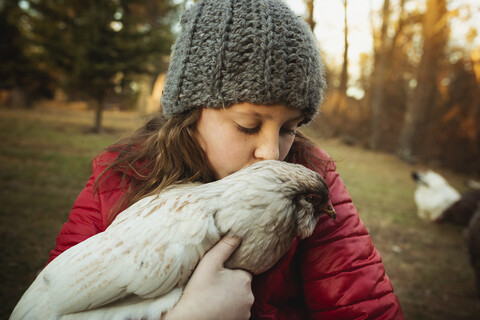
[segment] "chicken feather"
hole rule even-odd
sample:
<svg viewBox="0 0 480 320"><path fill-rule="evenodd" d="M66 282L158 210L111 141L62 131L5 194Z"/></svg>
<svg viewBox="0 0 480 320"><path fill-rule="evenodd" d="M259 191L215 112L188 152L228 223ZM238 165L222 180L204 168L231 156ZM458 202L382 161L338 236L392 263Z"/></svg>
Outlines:
<svg viewBox="0 0 480 320"><path fill-rule="evenodd" d="M230 268L241 268L256 274L266 271L274 265L288 249L295 237L305 238L311 235L321 213L334 214L328 202L328 187L320 175L302 166L279 161L262 161L239 171L223 179L207 184L188 184L169 187L158 195L146 197L120 213L106 230L65 251L48 265L38 276L20 300L11 316L11 320L22 319L159 319L163 313L172 308L180 298L184 287L200 259L226 233L242 237L242 244L224 264ZM316 208L305 197L316 195Z"/></svg>

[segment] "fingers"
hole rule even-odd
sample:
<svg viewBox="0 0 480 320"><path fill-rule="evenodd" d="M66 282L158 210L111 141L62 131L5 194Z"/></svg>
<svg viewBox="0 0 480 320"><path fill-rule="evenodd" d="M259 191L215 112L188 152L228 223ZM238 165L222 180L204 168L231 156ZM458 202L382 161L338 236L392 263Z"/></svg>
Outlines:
<svg viewBox="0 0 480 320"><path fill-rule="evenodd" d="M247 288L251 288L251 284L253 277L253 276L250 272L240 269L236 269L232 270L228 269L228 271L232 273L232 275L236 277L237 280L238 278L238 285L242 285Z"/></svg>
<svg viewBox="0 0 480 320"><path fill-rule="evenodd" d="M234 236L224 236L216 245L209 250L203 259L207 258L219 266L223 266L224 262L228 259L241 243L241 238Z"/></svg>
<svg viewBox="0 0 480 320"><path fill-rule="evenodd" d="M187 284L180 300L171 312L174 314L187 314L193 310L202 315L207 319L249 319L251 306L254 302L254 298L251 287L252 276L249 272L242 270L233 270L224 268L223 264L239 246L241 242L241 238L230 236L224 236L219 242L206 253L195 270ZM189 316L185 317L179 316L178 319L183 319L190 318Z"/></svg>

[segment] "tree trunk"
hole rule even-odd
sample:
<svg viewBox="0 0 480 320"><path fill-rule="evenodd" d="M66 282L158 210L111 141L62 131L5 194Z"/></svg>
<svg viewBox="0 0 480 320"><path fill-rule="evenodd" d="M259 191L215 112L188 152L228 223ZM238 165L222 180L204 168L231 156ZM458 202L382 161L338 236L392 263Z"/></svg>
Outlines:
<svg viewBox="0 0 480 320"><path fill-rule="evenodd" d="M304 0L307 8L307 16L306 21L313 33L315 26L316 23L315 23L313 15L314 9L314 0Z"/></svg>
<svg viewBox="0 0 480 320"><path fill-rule="evenodd" d="M416 86L412 95L407 104L407 108L404 121L404 125L400 137L397 152L398 156L403 159L408 161L412 161L416 152L417 140L422 137L422 128L428 126L426 122L429 109L434 103L436 92L436 80L438 63L442 56L446 41L446 19L444 19L446 12L446 0L428 0L423 23L423 51L416 79Z"/></svg>
<svg viewBox="0 0 480 320"><path fill-rule="evenodd" d="M397 47L397 41L401 34L403 29L407 22L408 18L405 17L405 2L408 0L400 0L399 6L400 6L399 20L398 21L395 32L390 42L390 44L387 55L387 71L393 64L393 59L396 47Z"/></svg>
<svg viewBox="0 0 480 320"><path fill-rule="evenodd" d="M339 90L341 95L346 96L347 85L348 79L348 35L347 14L347 0L344 0L344 24L345 28L344 37L344 58L341 75L340 80Z"/></svg>
<svg viewBox="0 0 480 320"><path fill-rule="evenodd" d="M102 121L104 105L104 94L102 93L97 95L96 100L95 120L93 130L93 132L97 133L101 133L102 129Z"/></svg>
<svg viewBox="0 0 480 320"><path fill-rule="evenodd" d="M469 118L473 123L472 128L474 128L469 135L469 139L470 148L469 152L474 155L477 159L480 155L480 140L479 142L480 134L480 82L477 80L476 86L477 90L477 94L474 94L471 104L471 108L469 111ZM473 60L472 62L474 65L475 63ZM480 80L480 76L478 79Z"/></svg>
<svg viewBox="0 0 480 320"><path fill-rule="evenodd" d="M373 77L372 93L370 107L371 105L371 132L369 142L370 149L377 150L382 131L382 119L384 99L385 82L386 80L385 75L387 67L387 28L389 23L390 7L390 0L385 0L383 6L383 19L380 37L380 42L378 48L375 53L375 61L374 63L375 67Z"/></svg>

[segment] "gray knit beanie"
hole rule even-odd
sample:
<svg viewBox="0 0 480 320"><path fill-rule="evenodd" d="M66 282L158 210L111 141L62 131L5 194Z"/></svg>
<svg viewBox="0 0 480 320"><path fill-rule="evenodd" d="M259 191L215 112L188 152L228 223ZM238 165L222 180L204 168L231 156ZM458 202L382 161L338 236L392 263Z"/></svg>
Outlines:
<svg viewBox="0 0 480 320"><path fill-rule="evenodd" d="M243 102L268 105L279 104L304 111L307 123L317 114L326 84L319 50L313 35L305 22L294 14L288 6L279 0L200 0L183 14L181 21L182 30L174 47L161 102L164 116L168 118L196 108L220 108Z"/></svg>

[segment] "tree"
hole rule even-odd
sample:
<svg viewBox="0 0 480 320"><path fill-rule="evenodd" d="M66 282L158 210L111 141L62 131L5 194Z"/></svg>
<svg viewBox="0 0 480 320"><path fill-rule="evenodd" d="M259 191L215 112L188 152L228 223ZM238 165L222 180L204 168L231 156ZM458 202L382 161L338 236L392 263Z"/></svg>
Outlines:
<svg viewBox="0 0 480 320"><path fill-rule="evenodd" d="M176 6L169 0L158 1L140 0L28 0L23 0L28 6L23 5L26 21L23 26L23 32L30 42L32 55L39 61L44 61L57 75L57 84L65 88L69 94L80 94L97 102L94 131L99 132L102 126L102 115L105 97L117 87L131 85L135 74L156 74L162 69L161 57L169 53L173 38L170 26Z"/></svg>
<svg viewBox="0 0 480 320"><path fill-rule="evenodd" d="M51 93L51 78L49 74L39 66L33 63L25 52L26 44L16 23L19 17L20 10L17 0L5 0L0 2L0 30L2 30L2 40L0 43L0 89L6 90L11 93L14 92L23 97L23 104L28 105L34 97L41 95L45 96Z"/></svg>
<svg viewBox="0 0 480 320"><path fill-rule="evenodd" d="M347 109L348 101L347 95L346 95L348 79L348 50L349 46L348 41L347 7L347 0L342 0L344 8L344 49L342 70L340 72L338 84L330 91L328 100L324 106L324 111L320 126L327 127L330 129L329 135L335 136L342 132L345 123L349 117ZM338 80L338 75L334 77ZM325 125L326 121L329 123Z"/></svg>
<svg viewBox="0 0 480 320"><path fill-rule="evenodd" d="M346 96L347 85L348 81L348 34L347 13L347 0L343 0L344 4L344 57L342 69L340 79L340 84L338 89L341 95Z"/></svg>
<svg viewBox="0 0 480 320"><path fill-rule="evenodd" d="M313 32L316 24L313 16L314 12L314 0L304 0L307 8L307 16L306 21L312 31Z"/></svg>
<svg viewBox="0 0 480 320"><path fill-rule="evenodd" d="M375 61L374 62L374 67L371 101L370 105L371 107L371 132L369 142L370 149L375 150L377 149L381 133L381 125L382 111L384 100L384 92L385 76L387 65L387 58L386 54L387 50L387 29L389 24L390 6L390 0L384 0L383 9L383 19L378 46L374 50Z"/></svg>
<svg viewBox="0 0 480 320"><path fill-rule="evenodd" d="M437 68L443 55L447 40L447 17L446 0L428 0L423 22L423 52L416 77L416 86L410 100L407 104L403 128L399 140L398 148L397 152L400 158L411 161L416 151L416 140L424 134L425 130L421 130L425 123L430 108L435 102L436 88Z"/></svg>

